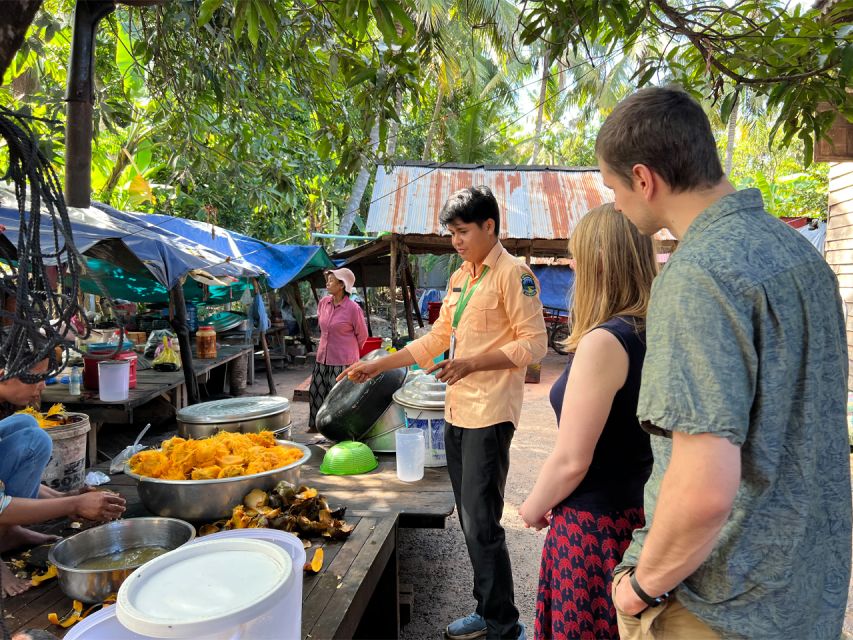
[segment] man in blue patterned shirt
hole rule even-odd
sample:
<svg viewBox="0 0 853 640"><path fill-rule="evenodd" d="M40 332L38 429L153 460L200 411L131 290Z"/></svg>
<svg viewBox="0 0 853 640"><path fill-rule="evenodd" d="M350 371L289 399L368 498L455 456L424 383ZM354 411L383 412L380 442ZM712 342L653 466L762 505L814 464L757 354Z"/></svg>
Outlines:
<svg viewBox="0 0 853 640"><path fill-rule="evenodd" d="M723 174L709 123L700 106L683 91L652 87L638 92L618 105L603 126L595 145L604 182L614 191L616 206L645 234L668 228L681 243L654 283L647 321L647 347L638 412L643 427L653 434L654 469L645 489L646 527L638 529L614 577L613 599L619 613L620 634L625 638L838 638L841 632L850 575L851 533L851 493L848 443L845 425L847 368L846 336L837 279L823 258L805 238L765 212L758 190L736 191Z"/></svg>

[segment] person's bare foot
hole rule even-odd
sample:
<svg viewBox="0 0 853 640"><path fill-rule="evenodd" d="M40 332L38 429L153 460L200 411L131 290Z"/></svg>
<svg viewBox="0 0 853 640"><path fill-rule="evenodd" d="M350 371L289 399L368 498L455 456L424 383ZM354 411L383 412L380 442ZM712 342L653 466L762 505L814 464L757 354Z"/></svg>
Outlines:
<svg viewBox="0 0 853 640"><path fill-rule="evenodd" d="M2 584L4 595L10 597L18 595L28 590L31 586L30 581L16 577L11 571L4 561L0 560L0 572L2 572Z"/></svg>
<svg viewBox="0 0 853 640"><path fill-rule="evenodd" d="M60 536L42 533L17 525L0 528L0 553L26 546L35 546L52 543L60 539Z"/></svg>

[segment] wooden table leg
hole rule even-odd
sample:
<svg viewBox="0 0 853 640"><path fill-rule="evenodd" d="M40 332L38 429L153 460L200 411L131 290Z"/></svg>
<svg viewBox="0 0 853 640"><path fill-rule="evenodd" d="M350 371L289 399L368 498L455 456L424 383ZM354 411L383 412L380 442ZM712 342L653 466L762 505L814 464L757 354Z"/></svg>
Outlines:
<svg viewBox="0 0 853 640"><path fill-rule="evenodd" d="M90 421L90 429L87 435L87 461L89 467L94 467L97 463L97 433L101 426L101 422L94 422Z"/></svg>
<svg viewBox="0 0 853 640"><path fill-rule="evenodd" d="M377 583L355 635L356 638L369 638L378 640L395 639L400 637L399 565L398 560L398 528L395 524L393 532L387 543L393 546L384 569Z"/></svg>

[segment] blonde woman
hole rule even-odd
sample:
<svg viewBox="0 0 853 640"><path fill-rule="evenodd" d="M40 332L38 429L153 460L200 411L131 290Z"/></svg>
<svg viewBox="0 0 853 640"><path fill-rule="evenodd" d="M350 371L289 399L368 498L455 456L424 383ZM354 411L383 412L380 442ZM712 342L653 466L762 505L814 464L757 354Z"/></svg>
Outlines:
<svg viewBox="0 0 853 640"><path fill-rule="evenodd" d="M576 262L575 294L572 305L573 327L565 346L570 353L568 365L549 394L560 426L556 445L541 469L536 484L518 512L529 527L549 529L542 555L536 614L535 638L618 638L616 615L610 596L612 572L630 542L632 530L643 525L643 487L651 471L652 457L648 435L640 428L636 416L642 364L645 352L644 320L657 265L651 240L643 235L609 203L590 211L579 223L570 239L570 251Z"/></svg>

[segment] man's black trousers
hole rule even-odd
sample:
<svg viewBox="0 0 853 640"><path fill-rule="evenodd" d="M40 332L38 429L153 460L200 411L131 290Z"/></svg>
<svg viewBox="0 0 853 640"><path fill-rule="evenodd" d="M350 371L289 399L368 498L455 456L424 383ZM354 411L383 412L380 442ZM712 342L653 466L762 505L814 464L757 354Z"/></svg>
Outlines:
<svg viewBox="0 0 853 640"><path fill-rule="evenodd" d="M459 516L474 574L473 594L477 602L477 613L486 620L489 638L517 638L519 633L518 622L519 615L514 603L513 581L510 560L505 540L505 533L500 523L504 504L504 491L509 465L509 449L515 430L512 423L504 422L484 428L460 428L448 423L445 428L445 444L448 470Z"/></svg>

